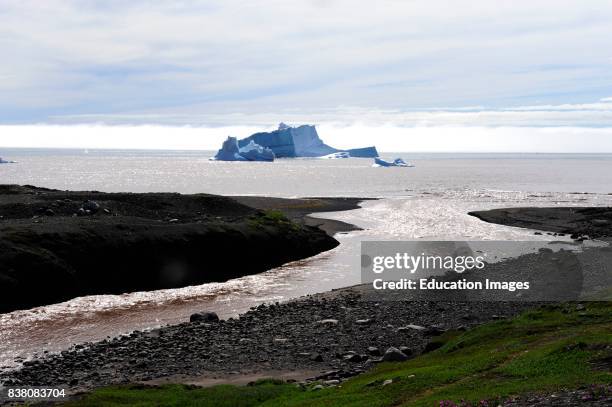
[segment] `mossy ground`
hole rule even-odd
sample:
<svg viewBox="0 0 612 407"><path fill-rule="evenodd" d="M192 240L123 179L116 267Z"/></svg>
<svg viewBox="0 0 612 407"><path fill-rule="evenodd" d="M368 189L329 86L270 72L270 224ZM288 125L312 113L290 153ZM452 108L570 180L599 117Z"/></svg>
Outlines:
<svg viewBox="0 0 612 407"><path fill-rule="evenodd" d="M71 406L343 406L389 406L393 405L420 406L439 406L442 400L457 402L465 400L476 405L482 400L495 401L514 395L540 391L553 391L563 388L576 388L584 385L612 383L610 365L612 338L612 302L599 302L582 305L570 304L548 306L525 313L512 319L493 322L462 333L452 332L439 339L443 344L439 349L403 363L386 363L337 387L320 390L272 381L260 381L249 387L221 386L201 388L178 385L151 387L135 385L100 389L67 404Z"/></svg>
<svg viewBox="0 0 612 407"><path fill-rule="evenodd" d="M268 210L263 212L263 214L259 214L255 216L251 216L248 220L250 227L256 229L260 229L268 225L272 225L278 227L284 228L288 228L292 230L298 230L302 227L296 223L291 221L283 212L276 210Z"/></svg>

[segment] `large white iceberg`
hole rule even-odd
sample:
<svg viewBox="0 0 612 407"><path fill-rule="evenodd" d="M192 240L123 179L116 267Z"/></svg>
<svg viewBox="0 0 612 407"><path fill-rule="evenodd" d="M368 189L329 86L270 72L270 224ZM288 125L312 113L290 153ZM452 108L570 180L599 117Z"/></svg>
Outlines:
<svg viewBox="0 0 612 407"><path fill-rule="evenodd" d="M239 146L237 138L229 136L223 143L222 147L211 160L228 161L274 161L275 155L271 149L261 146L252 141L240 148Z"/></svg>
<svg viewBox="0 0 612 407"><path fill-rule="evenodd" d="M270 132L264 132L256 133L244 139L237 140L239 150L246 148L253 142L257 145L271 150L276 158L287 157L291 158L296 157L317 157L330 156L330 158L363 157L371 158L379 156L375 146L368 147L342 150L334 148L326 144L320 139L314 126L310 125L304 125L296 127L291 127L284 123L280 123L278 129ZM216 159L221 160L235 160L236 151L232 145L232 150L228 150L228 154L218 154ZM336 153L342 153L336 157L332 155ZM225 149L225 142L224 147L220 152Z"/></svg>
<svg viewBox="0 0 612 407"><path fill-rule="evenodd" d="M340 152L346 152L352 157L377 157L378 153L375 146L342 150L334 148L324 143L320 138L314 125L304 125L292 127L284 123L280 123L277 130L270 132L264 132L256 133L244 139L238 141L240 147L252 141L262 146L272 149L277 157L320 157Z"/></svg>
<svg viewBox="0 0 612 407"><path fill-rule="evenodd" d="M402 158L398 158L393 161L387 161L376 157L375 159L374 157L374 162L373 167L414 167L414 165L405 162Z"/></svg>

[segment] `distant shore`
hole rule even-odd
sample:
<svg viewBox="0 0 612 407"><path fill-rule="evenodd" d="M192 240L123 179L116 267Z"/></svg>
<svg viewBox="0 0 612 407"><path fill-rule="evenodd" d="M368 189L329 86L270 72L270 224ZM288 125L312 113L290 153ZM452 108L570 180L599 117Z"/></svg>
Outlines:
<svg viewBox="0 0 612 407"><path fill-rule="evenodd" d="M249 274L254 274L334 248L339 243L331 236L338 231L353 230L354 226L342 222L317 220L306 215L313 212L358 209L359 198L286 199L255 197L239 197L233 198L207 194L183 195L172 193L105 193L93 191L60 191L30 186L0 185L0 313L60 302L82 295L109 294L180 287L209 282L219 282Z"/></svg>
<svg viewBox="0 0 612 407"><path fill-rule="evenodd" d="M607 207L520 207L518 208L503 208L484 211L475 211L468 214L487 222L517 227L533 229L550 232L550 234L567 235L574 239L603 238L612 238L612 208Z"/></svg>

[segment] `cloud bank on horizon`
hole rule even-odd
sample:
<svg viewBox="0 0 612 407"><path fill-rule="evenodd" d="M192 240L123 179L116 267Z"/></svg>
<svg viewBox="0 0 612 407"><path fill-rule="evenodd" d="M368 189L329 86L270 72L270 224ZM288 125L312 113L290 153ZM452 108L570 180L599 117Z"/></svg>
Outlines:
<svg viewBox="0 0 612 407"><path fill-rule="evenodd" d="M280 121L316 123L333 126L376 126L574 127L612 128L612 3L604 0L582 1L541 0L532 2L450 1L382 1L317 0L290 2L275 0L182 1L4 0L0 4L0 124L48 124L101 123L121 125L149 124L208 126L269 126Z"/></svg>

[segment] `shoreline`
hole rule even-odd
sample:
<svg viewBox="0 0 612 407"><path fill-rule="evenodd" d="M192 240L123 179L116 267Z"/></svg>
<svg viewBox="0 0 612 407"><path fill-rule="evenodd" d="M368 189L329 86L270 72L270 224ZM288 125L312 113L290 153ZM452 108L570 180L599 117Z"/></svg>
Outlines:
<svg viewBox="0 0 612 407"><path fill-rule="evenodd" d="M254 378L272 377L303 382L309 380L342 380L362 373L378 363L386 349L395 346L411 358L439 347L438 337L446 332L461 332L484 323L513 316L525 310L543 305L539 302L435 301L427 296L416 300L372 301L362 284L298 298L284 303L262 304L235 318L210 323L186 322L147 331L136 331L128 335L97 342L77 345L66 351L24 363L23 369L0 374L0 381L10 385L45 385L49 379L67 386L74 392L87 391L100 386L138 382L148 384L183 383L204 386L228 383L243 384ZM261 197L249 197L244 199L259 200L259 206L273 203ZM296 219L303 206L301 202L293 215ZM278 198L275 204L293 202ZM357 205L352 202L344 202L340 205ZM511 260L504 270L510 272Z"/></svg>
<svg viewBox="0 0 612 407"><path fill-rule="evenodd" d="M612 238L612 207L583 207L577 206L575 207L527 207L505 208L469 212L468 214L486 222L509 226L540 230L559 236L570 235L571 239L580 240L599 238Z"/></svg>
<svg viewBox="0 0 612 407"><path fill-rule="evenodd" d="M280 198L276 197L254 196L231 196L231 198L247 206L262 210L278 210L282 212L292 221L324 230L329 235L333 237L336 233L340 233L361 230L361 228L355 225L340 221L315 217L310 215L318 213L338 212L343 211L359 209L360 203L365 201L376 200L377 198L333 197Z"/></svg>
<svg viewBox="0 0 612 407"><path fill-rule="evenodd" d="M357 198L321 198L293 200L261 197L243 197L231 198L209 194L184 195L169 193L104 193L93 191L60 191L30 186L0 185L0 313L61 302L85 295L112 294L182 287L222 281L251 274L256 274L293 261L307 258L336 247L340 243L332 237L336 232L354 230L355 226L336 221L320 221L308 216L312 213L356 209L361 200Z"/></svg>
<svg viewBox="0 0 612 407"><path fill-rule="evenodd" d="M224 381L241 382L246 377L284 377L291 371L294 380L342 380L364 372L381 361L383 353L390 347L395 347L411 357L435 349L435 338L448 331L463 331L483 323L513 316L540 303L498 302L443 302L431 300L391 300L375 302L368 299L360 285L307 296L281 303L260 305L235 318L213 322L186 322L147 331L136 331L128 335L97 342L77 345L66 351L25 363L21 369L0 374L0 379L7 385L45 385L49 381L69 387L72 392L88 391L99 386L137 382L156 384L163 383L197 383L214 385Z"/></svg>

